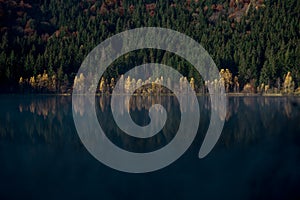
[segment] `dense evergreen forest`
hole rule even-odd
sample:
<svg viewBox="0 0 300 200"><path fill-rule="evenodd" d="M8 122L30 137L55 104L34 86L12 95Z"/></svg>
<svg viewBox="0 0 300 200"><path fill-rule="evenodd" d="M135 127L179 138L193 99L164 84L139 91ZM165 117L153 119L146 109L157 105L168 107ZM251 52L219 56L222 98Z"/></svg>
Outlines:
<svg viewBox="0 0 300 200"><path fill-rule="evenodd" d="M268 92L289 92L300 91L300 32L300 0L167 0L99 0L0 0L0 92L25 92L60 93L71 92L77 71L86 55L102 41L115 34L130 29L149 26L169 28L188 35L200 43L209 52L219 69L228 69L223 71L224 80L228 82L227 91ZM195 87L199 89L203 83L191 65L177 56L167 52L150 49L146 49L130 53L116 60L110 70L106 72L106 81L109 85L112 77L116 80L129 69L143 63L154 62L163 63L174 67L190 80L195 81Z"/></svg>

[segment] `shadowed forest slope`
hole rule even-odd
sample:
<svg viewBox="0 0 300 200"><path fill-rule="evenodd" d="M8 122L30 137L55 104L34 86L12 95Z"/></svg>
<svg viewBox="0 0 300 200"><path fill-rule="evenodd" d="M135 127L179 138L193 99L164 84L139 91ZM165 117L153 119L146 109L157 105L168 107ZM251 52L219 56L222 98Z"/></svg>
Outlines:
<svg viewBox="0 0 300 200"><path fill-rule="evenodd" d="M130 29L148 26L153 26L169 28L186 34L200 43L211 55L219 69L229 69L233 77L237 78L241 89L247 86L255 88L265 85L271 88L280 88L286 78L287 74L292 77L295 89L300 85L300 22L300 0L271 0L204 0L171 1L159 0L128 1L118 0L23 0L0 0L0 92L43 92L60 93L70 91L77 71L85 56L100 42L117 33ZM112 68L105 73L108 80L113 77L117 79L129 69L140 64L150 62L160 62L174 67L189 79L194 77L197 85L201 85L201 79L190 64L175 55L162 51L147 49L128 54L115 61Z"/></svg>

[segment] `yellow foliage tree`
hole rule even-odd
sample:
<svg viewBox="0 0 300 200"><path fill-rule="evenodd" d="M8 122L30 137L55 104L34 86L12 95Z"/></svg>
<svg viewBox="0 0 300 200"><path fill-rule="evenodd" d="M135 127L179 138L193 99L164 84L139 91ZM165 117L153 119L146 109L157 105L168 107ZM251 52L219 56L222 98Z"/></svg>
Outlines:
<svg viewBox="0 0 300 200"><path fill-rule="evenodd" d="M100 93L103 94L105 93L106 87L105 89L106 86L104 77L102 77L100 82L99 89Z"/></svg>
<svg viewBox="0 0 300 200"><path fill-rule="evenodd" d="M294 92L295 83L294 83L291 73L292 72L288 72L284 79L283 87L284 91L284 93L288 93L289 94Z"/></svg>
<svg viewBox="0 0 300 200"><path fill-rule="evenodd" d="M190 84L191 88L195 91L195 81L193 77L190 79Z"/></svg>
<svg viewBox="0 0 300 200"><path fill-rule="evenodd" d="M229 92L230 90L230 88L232 84L232 74L229 69L221 69L220 74L220 79L223 79L223 81L222 81L224 85L226 92Z"/></svg>

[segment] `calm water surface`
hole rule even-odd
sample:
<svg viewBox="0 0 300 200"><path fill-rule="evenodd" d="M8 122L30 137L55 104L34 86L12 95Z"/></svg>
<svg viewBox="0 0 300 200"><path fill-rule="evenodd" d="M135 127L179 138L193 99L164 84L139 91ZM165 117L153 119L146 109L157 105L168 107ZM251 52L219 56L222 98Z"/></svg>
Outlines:
<svg viewBox="0 0 300 200"><path fill-rule="evenodd" d="M72 116L72 106L71 97L47 96L0 96L0 199L80 199L84 198L103 199L300 199L300 98L292 97L229 97L228 109L225 125L220 139L210 154L203 159L198 159L198 153L208 126L210 113L210 103L208 97L199 97L201 116L198 134L192 145L182 157L169 166L161 170L144 174L130 174L117 171L107 167L92 157L82 145L76 131ZM149 121L147 109L154 103L162 103L168 112L168 119L164 129L154 137L146 140L130 138L119 130L112 117L109 97L97 97L98 120L112 142L128 151L139 152L148 152L161 148L173 139L180 122L180 111L177 99L173 97L132 97L130 104L132 118L138 125L147 125ZM79 106L74 110L82 116L86 114L83 106Z"/></svg>

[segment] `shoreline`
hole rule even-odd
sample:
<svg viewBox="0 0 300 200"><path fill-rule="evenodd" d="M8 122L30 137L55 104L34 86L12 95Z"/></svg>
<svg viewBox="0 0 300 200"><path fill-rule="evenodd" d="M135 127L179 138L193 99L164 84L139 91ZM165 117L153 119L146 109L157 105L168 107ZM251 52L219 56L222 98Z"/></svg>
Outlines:
<svg viewBox="0 0 300 200"><path fill-rule="evenodd" d="M300 94L283 94L265 93L261 94L257 93L226 93L226 96L229 97L300 97ZM59 93L55 94L45 93L25 93L27 94L21 93L0 93L0 96L67 96L65 97L74 95L71 93ZM154 96L152 97L160 96L164 97L169 96L176 96L173 94L158 94L160 95L155 94L151 94L147 95L143 94L134 94L130 96L142 96L140 97ZM99 97L104 96L112 96L112 94L96 94L92 96L96 96ZM203 94L197 93L196 95L197 97L204 96L209 96L209 94ZM118 96L127 96L130 94L118 94ZM85 94L73 94L77 96L85 95ZM86 94L88 95L93 95L91 94ZM182 96L185 94L181 94Z"/></svg>

